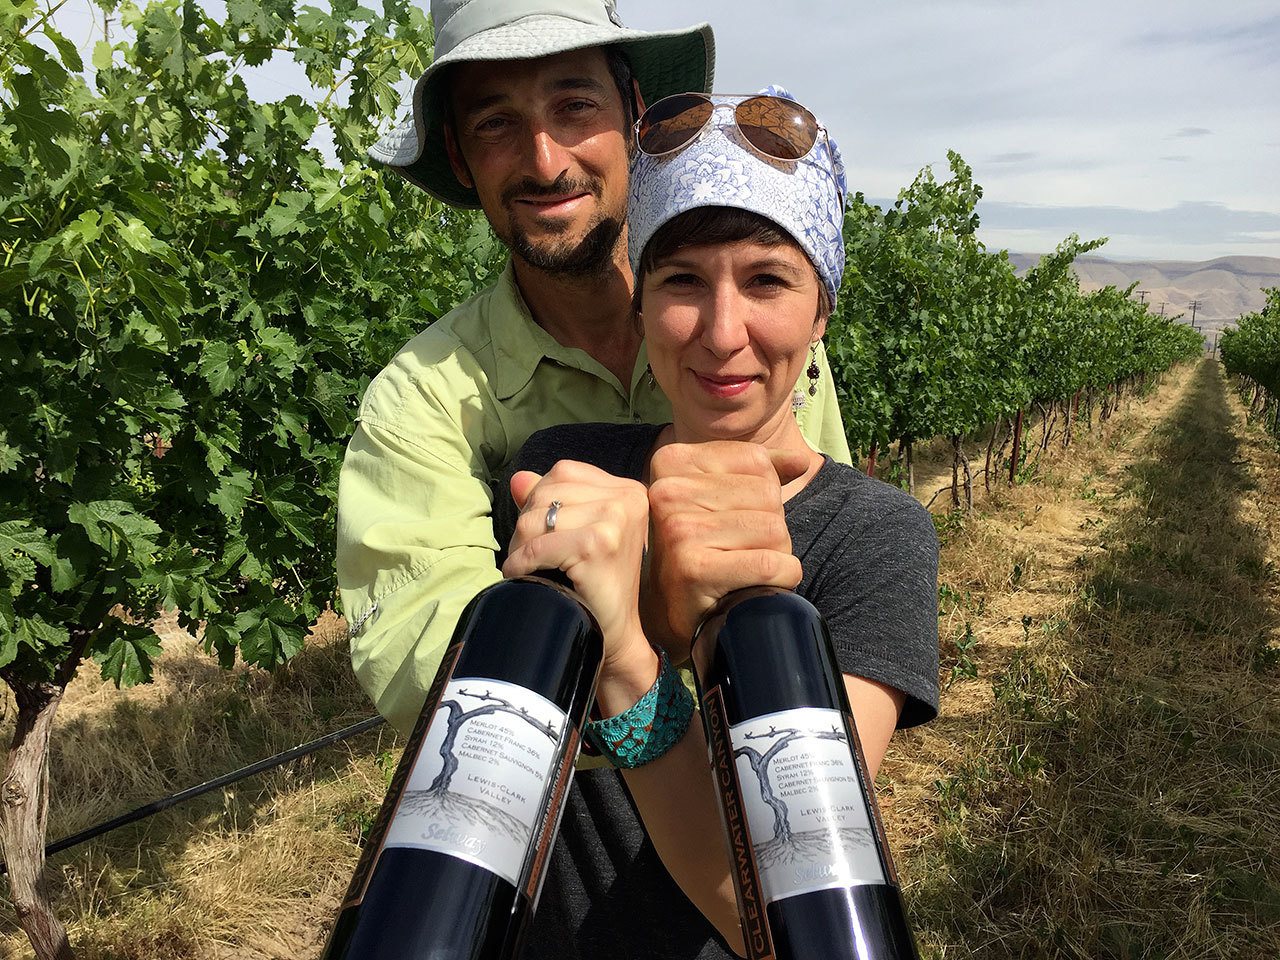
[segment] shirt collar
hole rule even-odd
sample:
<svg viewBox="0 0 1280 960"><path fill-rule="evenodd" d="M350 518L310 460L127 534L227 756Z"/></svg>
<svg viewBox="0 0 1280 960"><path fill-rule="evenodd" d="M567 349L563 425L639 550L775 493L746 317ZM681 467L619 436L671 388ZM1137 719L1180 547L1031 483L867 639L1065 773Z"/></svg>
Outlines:
<svg viewBox="0 0 1280 960"><path fill-rule="evenodd" d="M512 263L509 259L495 286L488 319L495 364L493 388L498 399L505 401L526 387L532 378L537 367L544 359L557 364L582 370L600 378L611 377L603 366L583 350L564 346L537 324L519 290ZM626 391L632 385L626 384L622 386Z"/></svg>
<svg viewBox="0 0 1280 960"><path fill-rule="evenodd" d="M532 377L535 369L551 348L558 345L534 320L518 288L512 264L509 259L495 285L489 311L488 324L495 360L494 389L499 400L507 400L526 386Z"/></svg>

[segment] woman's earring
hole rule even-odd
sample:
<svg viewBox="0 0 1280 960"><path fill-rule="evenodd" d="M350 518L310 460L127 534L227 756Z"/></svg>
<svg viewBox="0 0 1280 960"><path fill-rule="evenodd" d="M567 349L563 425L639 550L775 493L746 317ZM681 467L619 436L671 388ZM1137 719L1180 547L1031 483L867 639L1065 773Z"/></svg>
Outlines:
<svg viewBox="0 0 1280 960"><path fill-rule="evenodd" d="M820 376L820 370L816 358L817 343L815 342L811 348L811 362L806 372L810 382L808 392L811 397L816 395Z"/></svg>

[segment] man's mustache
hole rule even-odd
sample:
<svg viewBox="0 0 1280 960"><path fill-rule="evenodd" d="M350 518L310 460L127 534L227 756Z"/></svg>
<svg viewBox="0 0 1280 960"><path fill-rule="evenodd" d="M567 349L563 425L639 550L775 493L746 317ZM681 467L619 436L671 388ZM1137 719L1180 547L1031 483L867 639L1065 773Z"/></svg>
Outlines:
<svg viewBox="0 0 1280 960"><path fill-rule="evenodd" d="M543 185L530 178L516 182L503 191L502 198L504 206L509 206L519 199L533 199L571 194L589 193L594 196L598 196L601 184L596 180L575 179L563 174L551 185Z"/></svg>

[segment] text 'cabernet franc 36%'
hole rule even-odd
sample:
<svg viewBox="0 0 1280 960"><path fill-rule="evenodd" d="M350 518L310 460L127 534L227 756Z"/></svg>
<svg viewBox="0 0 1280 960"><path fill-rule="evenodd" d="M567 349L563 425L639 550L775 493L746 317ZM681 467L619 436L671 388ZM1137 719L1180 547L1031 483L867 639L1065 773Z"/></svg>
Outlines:
<svg viewBox="0 0 1280 960"><path fill-rule="evenodd" d="M562 573L502 581L478 594L463 614L405 750L330 937L324 960L510 960L518 955L536 901L567 794L602 656L602 638L593 617L575 594L547 578L562 581Z"/></svg>
<svg viewBox="0 0 1280 960"><path fill-rule="evenodd" d="M809 602L789 591L762 587L730 593L707 617L694 640L693 659L709 747L732 859L747 952L751 960L913 960L917 957L848 702L825 622Z"/></svg>

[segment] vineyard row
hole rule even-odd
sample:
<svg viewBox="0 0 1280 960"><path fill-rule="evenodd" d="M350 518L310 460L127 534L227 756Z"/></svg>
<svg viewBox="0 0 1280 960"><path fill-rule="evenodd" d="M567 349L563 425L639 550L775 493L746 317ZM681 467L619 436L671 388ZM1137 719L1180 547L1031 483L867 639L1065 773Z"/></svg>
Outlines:
<svg viewBox="0 0 1280 960"><path fill-rule="evenodd" d="M1250 417L1258 420L1276 436L1280 438L1280 287L1266 290L1267 298L1262 311L1242 316L1237 328L1224 331L1220 341L1221 357L1228 373L1236 377L1242 398L1249 408Z"/></svg>
<svg viewBox="0 0 1280 960"><path fill-rule="evenodd" d="M1036 409L1045 425L1060 424L1066 443L1083 399L1090 421L1096 401L1105 420L1123 388L1145 385L1148 377L1202 351L1203 339L1192 327L1152 313L1126 291L1110 286L1085 294L1071 268L1076 257L1099 247L1105 240L1082 242L1074 234L1024 275L1017 275L1006 250L991 252L977 238L977 204L982 194L969 166L954 152L949 154L950 178L941 182L926 168L886 211L856 195L846 218L847 271L840 306L829 327L827 342L851 446L873 458L893 441L898 443L910 477L912 443L937 436L951 439L960 466L960 440L990 427L993 442L1005 425L1013 424L1015 462L1024 410Z"/></svg>

